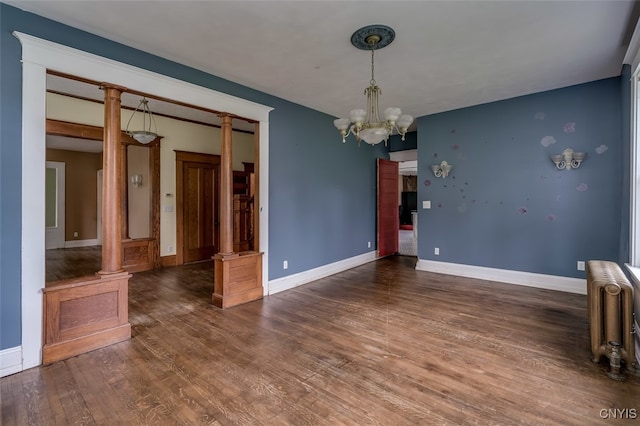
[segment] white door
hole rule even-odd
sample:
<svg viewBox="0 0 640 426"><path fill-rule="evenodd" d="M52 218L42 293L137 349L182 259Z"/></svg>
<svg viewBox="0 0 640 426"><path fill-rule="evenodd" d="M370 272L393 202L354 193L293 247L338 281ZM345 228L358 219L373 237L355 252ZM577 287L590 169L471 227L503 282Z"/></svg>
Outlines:
<svg viewBox="0 0 640 426"><path fill-rule="evenodd" d="M45 224L46 228L45 239L45 245L46 249L65 248L65 163L46 161L46 189L45 194L46 198L45 209Z"/></svg>

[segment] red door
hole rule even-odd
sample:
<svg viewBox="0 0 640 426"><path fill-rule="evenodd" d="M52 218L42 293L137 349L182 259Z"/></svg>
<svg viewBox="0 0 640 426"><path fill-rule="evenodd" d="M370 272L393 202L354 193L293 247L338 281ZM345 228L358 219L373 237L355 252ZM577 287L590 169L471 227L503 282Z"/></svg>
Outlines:
<svg viewBox="0 0 640 426"><path fill-rule="evenodd" d="M377 206L377 225L378 253L379 257L391 255L398 252L399 218L399 189L398 185L399 173L397 162L382 159L378 159Z"/></svg>

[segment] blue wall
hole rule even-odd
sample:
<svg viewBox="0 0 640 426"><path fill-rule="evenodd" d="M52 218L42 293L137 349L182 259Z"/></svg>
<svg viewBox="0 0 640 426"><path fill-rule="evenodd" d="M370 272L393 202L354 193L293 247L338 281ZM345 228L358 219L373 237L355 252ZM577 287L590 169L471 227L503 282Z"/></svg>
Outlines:
<svg viewBox="0 0 640 426"><path fill-rule="evenodd" d="M19 10L0 3L0 72L0 130L0 309L0 350L21 345L20 316L20 266L21 186L19 178L21 170L21 48L18 40L10 34L18 31L216 90L274 107L270 117L269 270L271 279L303 271L371 251L366 247L369 240L375 245L376 157L389 158L384 147L357 146L353 141L343 144L330 116L187 67ZM282 270L282 260L288 260L289 270Z"/></svg>
<svg viewBox="0 0 640 426"><path fill-rule="evenodd" d="M479 266L571 277L585 277L584 272L576 271L577 260L600 259L618 261L620 257L622 183L621 85L619 77L591 83L418 118L418 200L431 200L432 210L419 210L418 258ZM568 147L589 153L579 170L558 171L548 156L560 153ZM453 165L453 171L447 179L435 178L429 167L443 160ZM440 256L434 256L434 247L440 248Z"/></svg>
<svg viewBox="0 0 640 426"><path fill-rule="evenodd" d="M389 152L417 149L417 131L413 131L405 134L405 139L403 142L400 135L394 135L389 138L388 144L388 148Z"/></svg>

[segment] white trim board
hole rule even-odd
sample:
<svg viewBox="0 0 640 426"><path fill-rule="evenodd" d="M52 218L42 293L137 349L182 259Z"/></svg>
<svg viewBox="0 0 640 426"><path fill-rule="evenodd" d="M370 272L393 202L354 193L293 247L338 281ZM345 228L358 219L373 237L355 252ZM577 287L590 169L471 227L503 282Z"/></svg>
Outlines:
<svg viewBox="0 0 640 426"><path fill-rule="evenodd" d="M97 246L98 244L98 240L96 239L88 239L84 240L75 240L65 241L65 248L75 248L82 247Z"/></svg>
<svg viewBox="0 0 640 426"><path fill-rule="evenodd" d="M45 283L45 241L44 237L45 209L45 173L46 73L48 69L97 81L102 81L209 109L226 112L259 121L259 147L260 157L259 178L260 204L259 208L260 220L259 250L264 253L263 264L263 282L268 278L268 210L269 178L268 158L269 142L269 113L273 108L182 81L18 32L13 32L22 45L22 181L21 278L22 298L21 315L23 370L41 364L42 332L42 289ZM264 286L266 294L269 287Z"/></svg>
<svg viewBox="0 0 640 426"><path fill-rule="evenodd" d="M586 295L586 279L581 279L557 276L491 268L460 264L419 259L415 268L417 270L458 276L493 281L517 285L581 294Z"/></svg>
<svg viewBox="0 0 640 426"><path fill-rule="evenodd" d="M326 265L273 280L269 281L269 294L273 294L293 288L322 278L362 265L377 259L377 252L373 251L364 254L342 260Z"/></svg>
<svg viewBox="0 0 640 426"><path fill-rule="evenodd" d="M20 346L10 348L0 351L0 377L3 377L22 371L22 350Z"/></svg>

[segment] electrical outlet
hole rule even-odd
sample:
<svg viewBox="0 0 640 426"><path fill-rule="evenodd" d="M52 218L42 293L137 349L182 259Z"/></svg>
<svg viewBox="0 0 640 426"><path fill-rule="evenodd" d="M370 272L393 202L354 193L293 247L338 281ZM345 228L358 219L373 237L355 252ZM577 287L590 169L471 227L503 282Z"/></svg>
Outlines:
<svg viewBox="0 0 640 426"><path fill-rule="evenodd" d="M440 248L436 247L434 249L434 255L439 255L439 249Z"/></svg>
<svg viewBox="0 0 640 426"><path fill-rule="evenodd" d="M283 262L283 269L286 269L284 270L288 269L288 262L289 261L285 260Z"/></svg>
<svg viewBox="0 0 640 426"><path fill-rule="evenodd" d="M168 245L167 247L167 251L170 253L173 252L173 247L172 245Z"/></svg>
<svg viewBox="0 0 640 426"><path fill-rule="evenodd" d="M585 262L583 261L577 261L577 270L581 271L585 271Z"/></svg>
<svg viewBox="0 0 640 426"><path fill-rule="evenodd" d="M368 248L371 248L371 243L369 240L368 244Z"/></svg>
<svg viewBox="0 0 640 426"><path fill-rule="evenodd" d="M79 234L77 231L73 233L73 237L77 238L79 235Z"/></svg>

